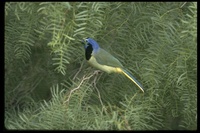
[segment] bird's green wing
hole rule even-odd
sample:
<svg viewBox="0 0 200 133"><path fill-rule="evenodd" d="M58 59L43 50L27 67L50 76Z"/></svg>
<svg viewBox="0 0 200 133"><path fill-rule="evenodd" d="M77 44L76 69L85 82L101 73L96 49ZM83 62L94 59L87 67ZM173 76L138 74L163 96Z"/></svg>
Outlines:
<svg viewBox="0 0 200 133"><path fill-rule="evenodd" d="M97 53L93 54L92 54L95 58L99 64L104 65L116 67L123 67L123 66L119 61L118 59L117 59L109 53L103 49L100 48Z"/></svg>

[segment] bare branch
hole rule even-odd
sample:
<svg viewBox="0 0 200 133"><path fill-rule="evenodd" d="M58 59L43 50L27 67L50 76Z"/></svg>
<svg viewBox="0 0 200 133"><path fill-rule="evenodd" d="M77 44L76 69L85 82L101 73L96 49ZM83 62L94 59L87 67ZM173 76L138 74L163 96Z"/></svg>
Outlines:
<svg viewBox="0 0 200 133"><path fill-rule="evenodd" d="M99 72L99 70L95 70L97 71L93 71L95 72L88 77L85 76L87 75L84 75L79 85L75 88L71 90L67 100L66 99L65 103L68 102L69 102L71 95L73 92L79 89L85 80L88 80Z"/></svg>

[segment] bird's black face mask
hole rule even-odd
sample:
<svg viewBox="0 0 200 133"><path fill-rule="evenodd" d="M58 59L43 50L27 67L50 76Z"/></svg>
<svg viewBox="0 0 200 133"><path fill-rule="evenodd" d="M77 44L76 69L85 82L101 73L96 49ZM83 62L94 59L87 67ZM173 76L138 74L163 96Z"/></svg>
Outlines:
<svg viewBox="0 0 200 133"><path fill-rule="evenodd" d="M91 44L89 43L88 42L85 46L85 54L86 60L88 60L92 57L91 56L93 49Z"/></svg>

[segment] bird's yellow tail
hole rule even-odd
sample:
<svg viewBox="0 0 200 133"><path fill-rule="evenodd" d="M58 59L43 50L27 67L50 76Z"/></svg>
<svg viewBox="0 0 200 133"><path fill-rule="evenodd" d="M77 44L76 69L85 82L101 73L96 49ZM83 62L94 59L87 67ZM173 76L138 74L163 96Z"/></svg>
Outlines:
<svg viewBox="0 0 200 133"><path fill-rule="evenodd" d="M142 85L127 71L121 68L117 68L117 72L122 73L133 82L144 92Z"/></svg>

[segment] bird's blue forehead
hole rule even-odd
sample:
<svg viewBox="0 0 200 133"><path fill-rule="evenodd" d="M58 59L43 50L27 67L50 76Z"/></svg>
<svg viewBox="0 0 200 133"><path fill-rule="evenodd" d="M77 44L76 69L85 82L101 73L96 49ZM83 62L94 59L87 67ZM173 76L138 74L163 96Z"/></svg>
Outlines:
<svg viewBox="0 0 200 133"><path fill-rule="evenodd" d="M87 38L86 41L87 43L91 44L94 51L95 53L99 48L99 47L98 43L94 40L90 38ZM87 47L86 45L85 48Z"/></svg>

